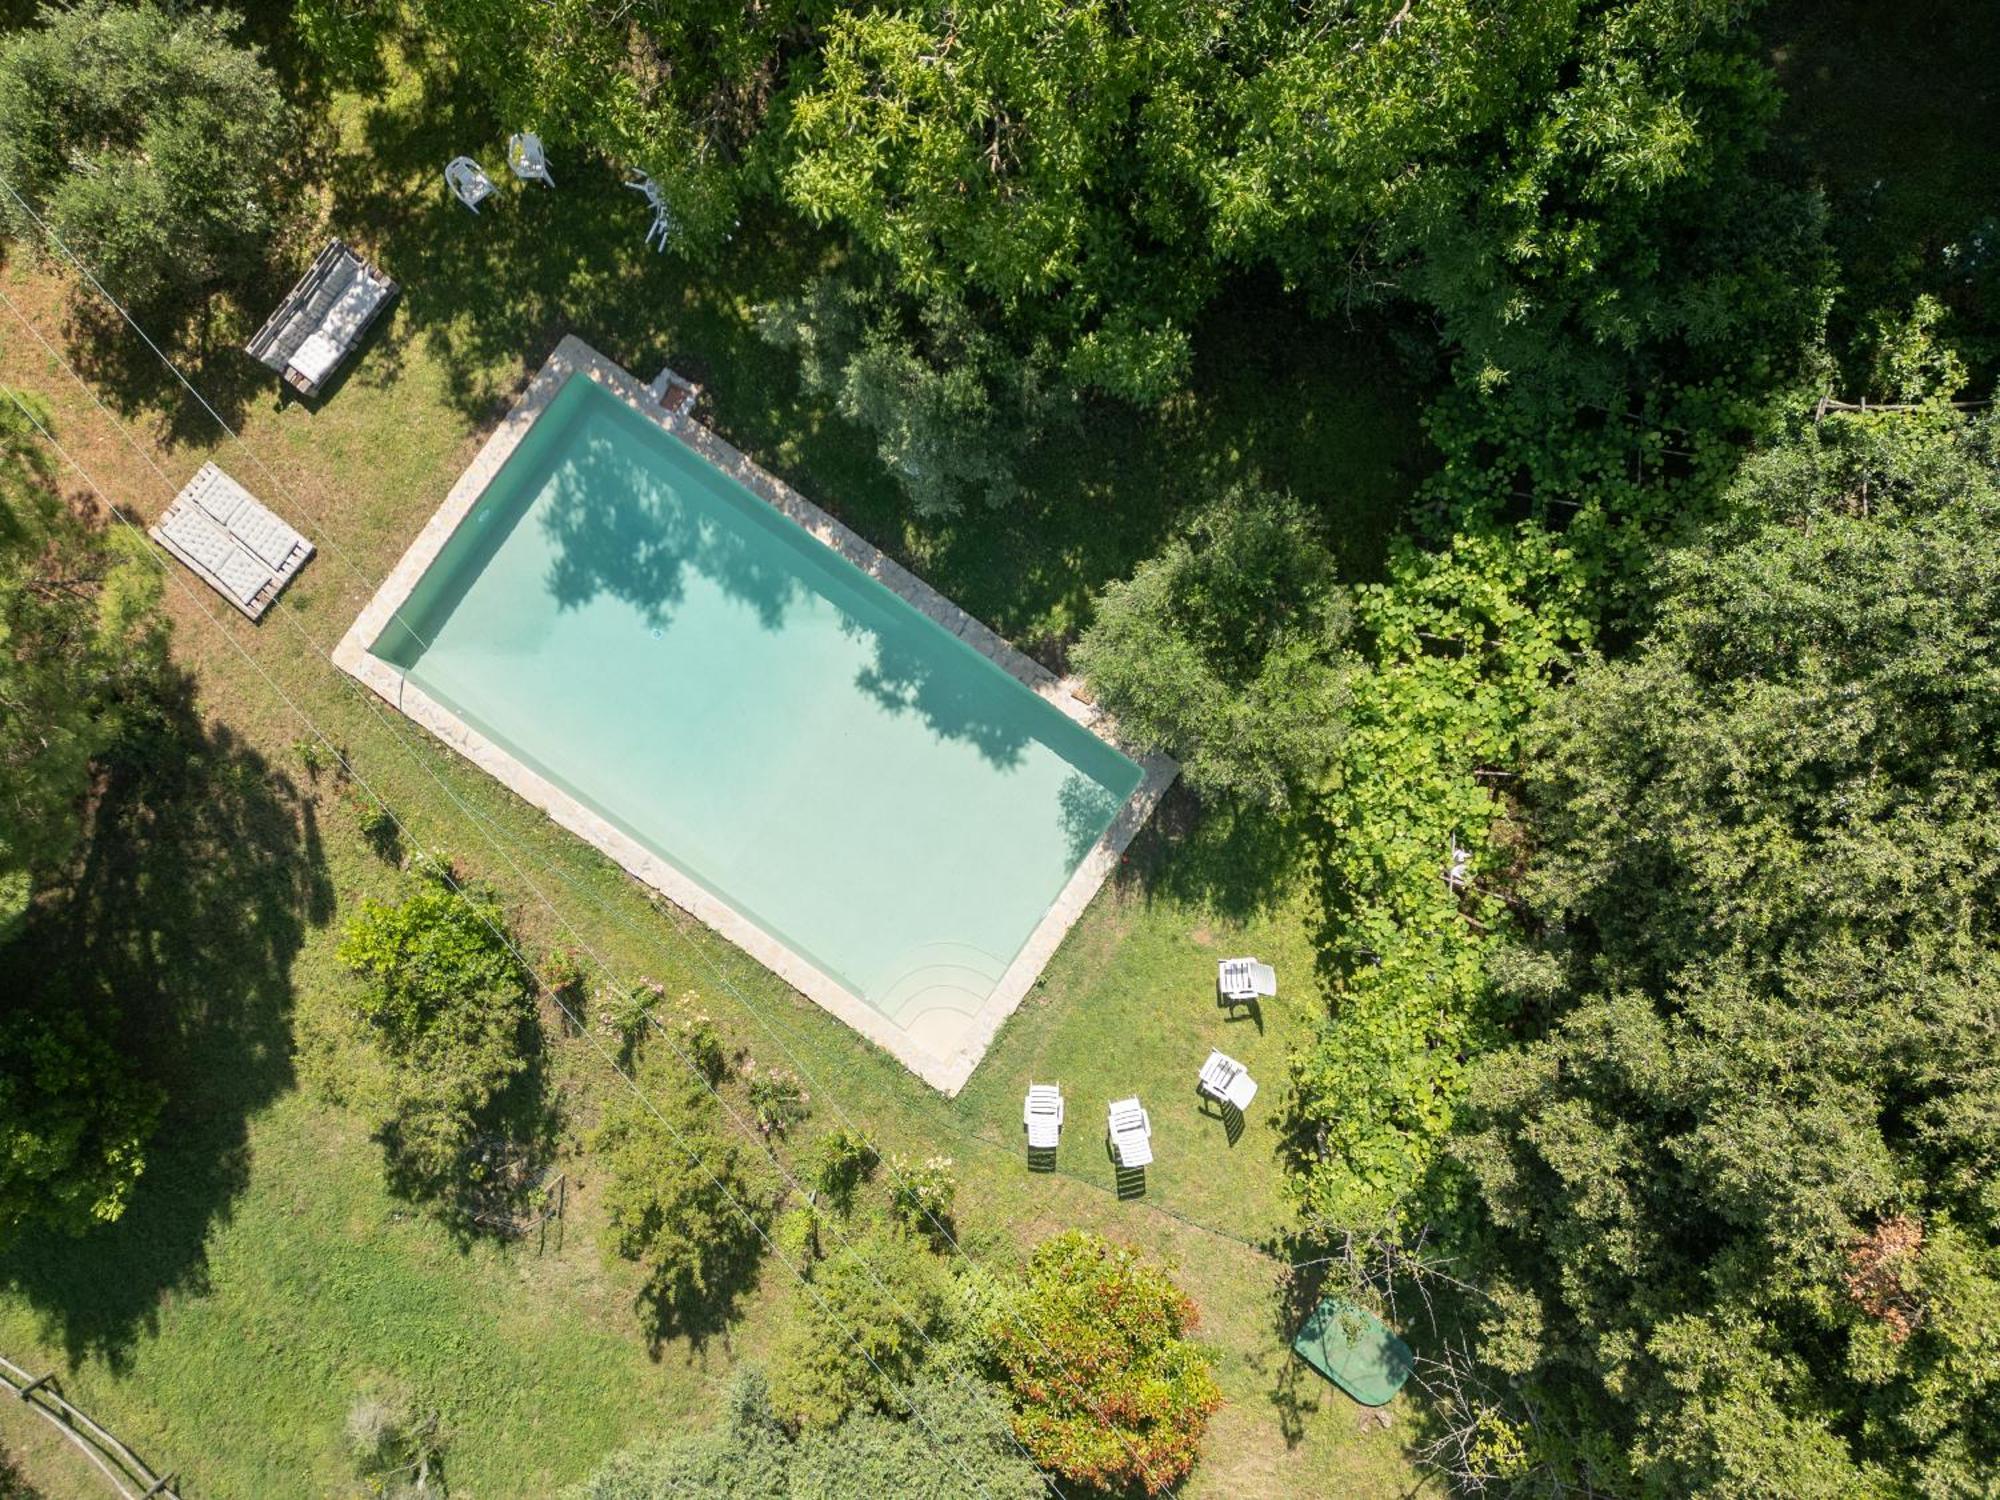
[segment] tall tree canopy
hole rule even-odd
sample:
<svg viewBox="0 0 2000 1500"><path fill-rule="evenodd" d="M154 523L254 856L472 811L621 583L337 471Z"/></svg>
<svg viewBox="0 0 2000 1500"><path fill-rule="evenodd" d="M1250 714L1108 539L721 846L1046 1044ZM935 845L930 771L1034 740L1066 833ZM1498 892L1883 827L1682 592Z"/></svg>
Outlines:
<svg viewBox="0 0 2000 1500"><path fill-rule="evenodd" d="M1467 1185L1478 1276L1492 1293L1483 1356L1530 1392L1542 1415L1543 1457L1608 1492L1713 1496L1985 1493L2000 1462L2000 1052L2000 912L1992 897L2000 867L2000 475L1993 429L1932 417L1833 426L1752 461L1730 497L1743 522L1672 561L1658 624L1626 661L1593 665L1551 700L1535 732L1530 801L1538 858L1526 892L1540 936L1495 967L1544 1036L1482 1062L1455 1153Z"/></svg>
<svg viewBox="0 0 2000 1500"><path fill-rule="evenodd" d="M56 885L83 835L96 761L145 711L164 666L164 630L156 610L157 572L123 533L97 530L65 504L15 393L0 388L0 1245L30 1222L74 1231L118 1217L124 1211L158 1107L156 1093L131 1078L105 1032L105 1018L30 1006L30 985L6 982L11 951L36 901ZM46 426L47 414L30 398L20 397Z"/></svg>
<svg viewBox="0 0 2000 1500"><path fill-rule="evenodd" d="M124 300L144 304L191 299L261 266L285 198L284 154L291 139L291 116L274 77L253 51L230 40L239 19L230 13L84 0L79 5L45 6L38 25L0 41L0 175ZM30 215L9 195L0 191L0 223L31 245L46 248Z"/></svg>

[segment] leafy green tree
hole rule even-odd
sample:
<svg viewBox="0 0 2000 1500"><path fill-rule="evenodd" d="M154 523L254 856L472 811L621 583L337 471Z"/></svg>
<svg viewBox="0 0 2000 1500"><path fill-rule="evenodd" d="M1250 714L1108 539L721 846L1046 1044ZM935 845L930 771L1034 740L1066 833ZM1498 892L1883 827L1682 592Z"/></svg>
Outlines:
<svg viewBox="0 0 2000 1500"><path fill-rule="evenodd" d="M1014 470L1020 454L1040 438L1064 412L1042 355L1017 353L999 337L983 328L964 305L941 296L924 299L910 315L883 285L830 275L815 279L798 297L769 304L759 312L759 330L768 343L795 351L806 390L830 398L840 415L874 432L878 454L922 515L951 514L971 501L998 506L1019 493Z"/></svg>
<svg viewBox="0 0 2000 1500"><path fill-rule="evenodd" d="M259 268L287 198L286 156L293 139L292 118L274 77L255 52L230 40L239 20L231 13L83 0L78 5L45 5L38 24L0 41L0 176L69 243L121 300L141 304L187 303ZM11 234L45 250L39 230L12 196L0 196L0 220Z"/></svg>
<svg viewBox="0 0 2000 1500"><path fill-rule="evenodd" d="M1016 326L1054 331L1070 381L1144 402L1177 389L1189 364L1186 318L1202 303L1215 277L1201 246L1200 202L1182 164L1200 142L1218 21L1193 21L1185 7L1030 1L972 11L939 4L841 14L829 24L816 67L789 103L783 187L791 202L817 221L839 223L890 265L896 286L912 298L995 305Z"/></svg>
<svg viewBox="0 0 2000 1500"><path fill-rule="evenodd" d="M1990 1168L2000 1153L2000 927L1991 893L2000 861L2000 691L1991 632L2000 614L2000 476L1992 425L1923 418L1828 424L1752 461L1731 494L1733 519L1705 544L1672 556L1657 622L1629 659L1591 664L1547 704L1534 732L1528 803L1537 856L1523 890L1534 924L1494 962L1495 977L1541 1035L1481 1062L1453 1153L1465 1194L1471 1274L1491 1293L1481 1354L1539 1413L1536 1456L1556 1479L1613 1492L1713 1496L1983 1493L2000 1464L2000 1209Z"/></svg>
<svg viewBox="0 0 2000 1500"><path fill-rule="evenodd" d="M1314 796L1325 780L1343 730L1351 608L1330 551L1295 501L1250 487L1239 487L1199 512L1183 531L1127 581L1112 584L1098 601L1095 619L1075 648L1073 661L1125 734L1144 747L1165 749L1179 758L1191 786L1281 809Z"/></svg>
<svg viewBox="0 0 2000 1500"><path fill-rule="evenodd" d="M714 1097L690 1077L679 1059L644 1057L636 1079L644 1098L627 1095L617 1101L591 1143L607 1166L605 1250L641 1266L645 1277L639 1303L646 1330L655 1340L680 1331L698 1337L724 1324L754 1276L778 1194L764 1157L724 1129Z"/></svg>
<svg viewBox="0 0 2000 1500"><path fill-rule="evenodd" d="M54 888L85 832L85 809L98 759L149 717L166 668L164 620L157 611L158 573L125 533L96 530L65 504L17 396L47 425L47 412L25 395L0 389L0 969L6 944L19 937L35 903ZM161 1102L157 1088L138 1080L104 1028L105 1017L28 1007L26 994L0 988L0 1092L0 1244L32 1224L75 1232L118 1218L127 1206Z"/></svg>
<svg viewBox="0 0 2000 1500"><path fill-rule="evenodd" d="M70 855L80 834L92 760L119 735L133 711L141 712L165 665L165 626L157 610L158 574L129 532L95 529L68 507L58 493L51 464L17 398L48 428L50 415L30 396L0 388L0 646L0 857L0 941L18 927L39 878L52 873Z"/></svg>
<svg viewBox="0 0 2000 1500"><path fill-rule="evenodd" d="M952 1334L956 1306L949 1269L922 1244L898 1228L876 1222L845 1239L814 1272L811 1291L800 1293L795 1319L777 1353L772 1374L773 1405L791 1426L802 1429L832 1429L855 1411L872 1407L892 1414L906 1408L900 1393L924 1365L933 1344Z"/></svg>
<svg viewBox="0 0 2000 1500"><path fill-rule="evenodd" d="M1105 1490L1162 1494L1187 1477L1197 1460L1209 1418L1223 1402L1209 1352L1189 1337L1199 1323L1198 1309L1165 1273L1126 1248L1074 1229L1046 1241L1034 1251L1026 1279L987 1320L986 1337L1015 1394L1015 1434L1041 1467L1072 1481Z"/></svg>
<svg viewBox="0 0 2000 1500"><path fill-rule="evenodd" d="M535 1021L531 982L507 942L504 916L491 896L453 885L440 870L422 867L408 895L397 905L368 898L347 925L338 948L339 961L359 980L349 1003L380 1066L352 1088L375 1122L398 1191L448 1206L466 1191L479 1171L475 1155L483 1139L498 1128L497 1111L504 1093L529 1067Z"/></svg>

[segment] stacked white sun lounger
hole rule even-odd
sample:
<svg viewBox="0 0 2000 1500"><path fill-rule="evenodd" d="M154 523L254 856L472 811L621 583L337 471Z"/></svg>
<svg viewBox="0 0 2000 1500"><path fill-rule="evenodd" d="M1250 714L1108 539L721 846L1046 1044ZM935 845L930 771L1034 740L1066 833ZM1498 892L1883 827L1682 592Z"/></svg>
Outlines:
<svg viewBox="0 0 2000 1500"><path fill-rule="evenodd" d="M205 463L148 532L154 539L252 620L258 619L314 552L306 539L212 463Z"/></svg>

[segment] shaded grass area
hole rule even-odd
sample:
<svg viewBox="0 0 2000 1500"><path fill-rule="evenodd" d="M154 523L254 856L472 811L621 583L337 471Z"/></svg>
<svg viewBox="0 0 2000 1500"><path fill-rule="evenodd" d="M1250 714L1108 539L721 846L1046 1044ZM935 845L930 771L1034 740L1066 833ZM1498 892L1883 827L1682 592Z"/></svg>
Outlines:
<svg viewBox="0 0 2000 1500"><path fill-rule="evenodd" d="M237 925L165 909L185 951L160 971L161 1005L188 1050L168 1072L176 1112L128 1221L84 1247L33 1245L0 1264L0 1352L66 1363L73 1392L213 1496L335 1491L343 1478L339 1425L356 1396L389 1387L440 1410L452 1484L476 1495L545 1495L637 1435L706 1422L735 1363L761 1357L799 1294L770 1261L736 1321L700 1348L675 1338L649 1353L633 1312L634 1278L595 1249L601 1214L592 1160L577 1150L616 1085L587 1040L549 1030L548 1080L562 1107L570 1213L553 1244L465 1243L386 1193L379 1151L352 1117L292 1089L284 1042L292 1012L346 983L332 957L338 912L395 882L339 801L304 781L289 747L307 728L281 693L337 740L424 847L447 849L500 890L533 950L587 947L616 974L696 993L738 1049L809 1074L817 1129L851 1121L889 1151L956 1158L961 1240L977 1261L1004 1266L1053 1230L1080 1224L1169 1259L1200 1305L1228 1399L1189 1495L1405 1494L1415 1482L1397 1433L1358 1433L1350 1411L1288 1380L1278 1268L1254 1244L1284 1222L1270 1120L1285 1051L1317 1009L1307 916L1285 897L1291 852L1269 827L1200 818L1176 797L1078 926L961 1098L949 1102L491 781L364 697L322 660L555 338L572 329L646 377L665 359L707 384L715 426L988 621L1056 663L1092 592L1151 551L1182 509L1246 473L1291 486L1326 515L1353 573L1370 570L1424 454L1377 336L1310 325L1276 292L1238 287L1199 330L1196 391L1161 414L1092 411L1079 438L1033 457L1028 498L1010 510L926 523L909 517L862 434L798 394L787 357L756 338L752 309L826 262L826 250L789 224L750 222L713 266L643 254L644 205L602 165L556 162L560 191L509 190L477 219L444 196L437 169L460 149L498 160L499 127L403 72L377 102L333 101L330 218L405 284L404 297L323 401L298 403L250 366L226 409L269 474L144 383L118 392L166 473L156 477L31 341L0 325L0 376L49 394L63 434L121 504L151 516L204 458L214 455L311 535L322 551L260 628L176 591L177 656L197 681L203 734L233 755L294 830L272 869L210 851L243 902L271 901L294 925L258 939L252 1034L201 1019L199 983L236 963ZM1120 1202L1103 1144L1104 1103L1136 1091L1152 1113L1159 1157L1140 1200ZM1211 1044L1245 1060L1266 1088L1239 1136L1197 1107L1194 1075ZM1227 1022L1214 1005L1214 961L1244 951L1278 963L1283 991L1255 1020ZM1027 1172L1018 1110L1028 1080L1063 1083L1070 1120L1054 1174ZM63 325L60 289L20 264L5 284L45 329ZM99 342L100 372L139 371L141 361Z"/></svg>

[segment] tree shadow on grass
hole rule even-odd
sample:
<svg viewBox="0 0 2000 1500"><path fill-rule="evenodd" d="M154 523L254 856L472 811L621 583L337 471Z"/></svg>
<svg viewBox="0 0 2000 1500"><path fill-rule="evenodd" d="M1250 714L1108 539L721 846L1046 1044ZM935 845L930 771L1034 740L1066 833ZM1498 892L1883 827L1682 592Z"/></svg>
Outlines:
<svg viewBox="0 0 2000 1500"><path fill-rule="evenodd" d="M1119 889L1206 907L1225 918L1236 922L1266 914L1297 889L1312 849L1310 831L1299 821L1244 803L1201 798L1177 780L1130 846L1116 877Z"/></svg>
<svg viewBox="0 0 2000 1500"><path fill-rule="evenodd" d="M247 1186L247 1118L290 1084L291 966L309 928L327 922L334 902L312 807L290 780L222 727L202 725L183 681L153 721L111 756L85 844L68 883L4 956L11 983L26 981L28 1004L79 1008L116 1030L118 1047L167 1098L127 1212L119 1221L79 1238L33 1233L0 1262L0 1281L34 1305L71 1360L94 1354L122 1367L167 1298L206 1290L205 1239Z"/></svg>

